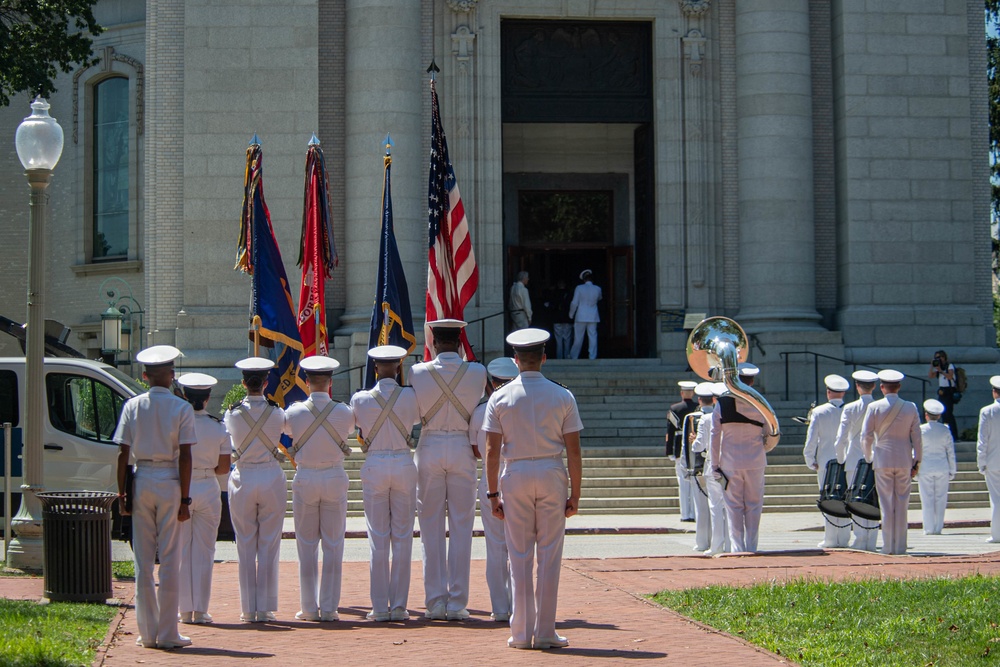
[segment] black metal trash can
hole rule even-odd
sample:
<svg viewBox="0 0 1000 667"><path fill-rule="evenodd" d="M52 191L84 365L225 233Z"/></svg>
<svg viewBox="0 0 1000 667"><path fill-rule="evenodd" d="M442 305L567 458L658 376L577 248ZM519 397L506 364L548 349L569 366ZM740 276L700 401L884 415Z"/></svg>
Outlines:
<svg viewBox="0 0 1000 667"><path fill-rule="evenodd" d="M104 602L112 596L111 543L111 507L117 495L108 492L65 491L61 492L41 492L37 494L42 504L44 555L44 596L52 601L87 602Z"/></svg>

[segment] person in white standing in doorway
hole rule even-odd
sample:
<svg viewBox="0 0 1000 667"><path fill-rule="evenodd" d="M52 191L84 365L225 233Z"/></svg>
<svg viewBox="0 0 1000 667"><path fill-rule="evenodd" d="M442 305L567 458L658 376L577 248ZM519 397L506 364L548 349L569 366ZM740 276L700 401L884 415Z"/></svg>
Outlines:
<svg viewBox="0 0 1000 667"><path fill-rule="evenodd" d="M570 306L569 316L574 320L574 340L570 355L571 360L579 358L582 348L585 332L588 340L588 352L590 360L597 358L598 341L597 334L597 325L600 321L598 309L598 303L602 298L602 289L591 282L592 270L586 269L580 273L581 284L576 287Z"/></svg>

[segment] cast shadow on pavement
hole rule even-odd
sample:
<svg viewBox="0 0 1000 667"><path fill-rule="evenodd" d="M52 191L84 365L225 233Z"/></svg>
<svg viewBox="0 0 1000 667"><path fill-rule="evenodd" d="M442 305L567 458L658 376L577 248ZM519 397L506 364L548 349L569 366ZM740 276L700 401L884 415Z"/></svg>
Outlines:
<svg viewBox="0 0 1000 667"><path fill-rule="evenodd" d="M647 660L652 659L664 659L669 655L663 652L643 651L632 651L617 649L575 648L567 647L559 649L551 649L551 653L563 656L571 656L581 658L589 658L628 659Z"/></svg>

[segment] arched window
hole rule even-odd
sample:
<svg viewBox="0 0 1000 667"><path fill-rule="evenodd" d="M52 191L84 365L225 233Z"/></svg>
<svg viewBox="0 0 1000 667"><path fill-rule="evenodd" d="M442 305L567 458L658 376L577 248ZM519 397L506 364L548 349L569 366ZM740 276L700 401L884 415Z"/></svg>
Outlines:
<svg viewBox="0 0 1000 667"><path fill-rule="evenodd" d="M126 77L111 77L99 82L93 90L92 143L92 256L93 262L128 259L130 216L130 190L129 167L130 151L129 112L130 108L129 81Z"/></svg>

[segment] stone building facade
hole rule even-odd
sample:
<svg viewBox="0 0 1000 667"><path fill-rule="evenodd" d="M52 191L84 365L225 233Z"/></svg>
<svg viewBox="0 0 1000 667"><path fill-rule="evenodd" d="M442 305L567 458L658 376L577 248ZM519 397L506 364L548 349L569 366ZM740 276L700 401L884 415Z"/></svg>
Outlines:
<svg viewBox="0 0 1000 667"><path fill-rule="evenodd" d="M470 329L473 344L491 354L502 348L504 297L518 270L530 270L535 304L554 301L560 283L571 289L581 268L591 268L605 292L601 340L607 356L657 358L683 368L684 316L697 313L733 316L755 339L755 355L771 388L784 386L782 353L808 350L860 363L894 364L920 371L938 347L967 364L995 362L990 269L988 147L983 9L979 0L386 0L100 0L96 10L107 31L95 41L100 63L61 77L50 110L66 130L66 146L51 188L48 251L50 316L74 329L68 343L96 357L106 287L125 284L144 313L140 346L171 342L188 351L188 366L224 368L246 353L249 278L233 270L247 140L256 133L263 146L265 194L295 296L305 150L313 131L321 139L331 177L332 215L341 263L326 287L334 356L349 364L362 359L374 290L385 134L392 132L395 227L416 320L422 319L426 270L426 198L430 125L429 62L436 62L443 118L479 265L480 287L465 316L488 319ZM26 281L27 189L10 140L0 167L0 206L7 243L0 314L23 320ZM117 198L101 195L107 132L95 111L111 79L118 80ZM24 95L0 112L10 137L29 104ZM117 238L108 257L99 227ZM10 341L0 341L0 354L16 353ZM109 205L114 223L99 221Z"/></svg>

